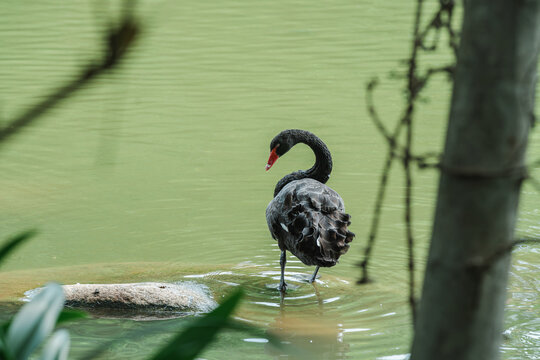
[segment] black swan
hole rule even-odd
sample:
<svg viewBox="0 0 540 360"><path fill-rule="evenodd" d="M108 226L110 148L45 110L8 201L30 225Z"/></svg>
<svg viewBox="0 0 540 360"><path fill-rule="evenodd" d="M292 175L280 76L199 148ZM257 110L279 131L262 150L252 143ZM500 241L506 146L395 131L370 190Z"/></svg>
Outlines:
<svg viewBox="0 0 540 360"><path fill-rule="evenodd" d="M273 238L277 240L281 253L280 261L281 271L279 290L284 293L287 286L284 280L284 272L286 261L286 251L288 250L306 265L317 266L309 282L314 282L318 271L320 267L330 267L336 265L340 256L346 253L354 236L347 228L350 223L350 215L345 213L343 200L334 190L325 185L332 170L332 159L329 151L325 144L316 136L310 132L303 130L292 129L282 131L271 141L270 148L271 152L265 170L269 170L279 157L283 155L299 142L307 145L314 151L316 159L314 166L307 170L300 170L287 175L278 182L274 191L274 197L266 209L266 217L269 229Z"/></svg>

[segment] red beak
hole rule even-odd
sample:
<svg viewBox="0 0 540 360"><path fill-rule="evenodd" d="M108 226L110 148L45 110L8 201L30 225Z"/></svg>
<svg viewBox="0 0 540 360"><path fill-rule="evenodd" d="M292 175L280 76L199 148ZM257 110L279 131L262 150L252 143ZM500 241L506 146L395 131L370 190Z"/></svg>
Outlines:
<svg viewBox="0 0 540 360"><path fill-rule="evenodd" d="M267 164L265 168L267 172L273 165L277 160L279 157L276 152L277 147L276 147L271 151Z"/></svg>

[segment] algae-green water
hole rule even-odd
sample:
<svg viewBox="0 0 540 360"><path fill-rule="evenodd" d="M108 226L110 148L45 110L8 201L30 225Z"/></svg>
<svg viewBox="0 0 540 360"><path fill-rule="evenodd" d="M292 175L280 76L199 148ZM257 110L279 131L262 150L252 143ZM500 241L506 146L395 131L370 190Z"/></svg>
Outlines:
<svg viewBox="0 0 540 360"><path fill-rule="evenodd" d="M374 99L385 125L392 127L403 113L403 82L388 74L404 70L403 61L409 56L414 2L346 1L335 2L293 1L144 1L137 2L135 10L141 23L141 38L120 68L94 82L52 110L0 148L0 225L2 238L32 227L38 229L38 235L14 253L0 271L1 318L13 314L24 291L54 280L64 283L88 282L199 281L210 286L218 302L238 285L246 288L246 296L235 316L260 328L260 334L225 331L200 357L204 359L255 359L288 358L267 343L264 334L269 330L325 359L402 359L408 354L412 328L407 299L407 260L403 217L404 179L399 164L392 170L381 226L370 269L374 282L363 286L356 285L381 171L386 153L384 141L369 119L364 101L366 83L376 76L381 80ZM49 1L7 1L0 3L0 120L3 125L71 78L85 65L100 55L102 31L120 17L119 1L60 2ZM271 138L286 128L308 129L323 139L333 153L334 169L328 185L340 193L352 218L351 230L357 235L349 251L335 268L323 269L315 287L299 280L313 270L290 256L286 271L292 289L281 304L275 287L279 278L279 251L268 231L264 214L276 182L288 172L311 167L314 157L307 147L299 144L268 172L264 171ZM509 288L502 355L504 359L540 358L540 289L537 245L522 245L515 250ZM67 325L72 335L71 358L116 338L103 359L143 359L185 324L185 319L151 321L93 318ZM431 81L415 116L415 152L439 151L443 143L452 85L442 76ZM422 278L429 238L438 177L434 170L415 171L413 197L418 279ZM534 237L540 236L538 191L525 182L517 234ZM444 65L452 61L451 52L443 48L422 59L421 66ZM540 134L534 128L529 146L529 160L540 158ZM435 9L436 1L426 4L426 15Z"/></svg>

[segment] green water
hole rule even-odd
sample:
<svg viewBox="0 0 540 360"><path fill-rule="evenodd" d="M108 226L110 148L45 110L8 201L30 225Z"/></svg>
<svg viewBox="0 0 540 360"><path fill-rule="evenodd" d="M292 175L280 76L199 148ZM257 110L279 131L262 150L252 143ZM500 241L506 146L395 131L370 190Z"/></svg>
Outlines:
<svg viewBox="0 0 540 360"><path fill-rule="evenodd" d="M377 75L382 81L375 98L381 115L390 127L403 111L402 83L388 77L408 55L414 2L346 1L341 2L157 1L139 1L137 8L144 30L137 47L120 70L94 83L44 116L37 124L1 148L0 172L1 228L4 237L30 227L39 228L39 236L14 254L3 267L0 276L0 297L11 301L25 291L53 279L64 283L198 280L210 286L218 300L238 284L246 288L247 296L236 316L261 327L261 334L224 333L201 357L205 359L266 359L280 356L264 342L264 332L275 331L293 343L303 344L325 358L398 359L408 352L412 332L406 297L406 255L403 218L403 180L398 166L392 173L381 229L371 268L375 283L360 287L354 284L360 275L357 267L367 236L380 172L385 155L384 143L367 116L364 100L366 82ZM312 271L291 257L286 268L290 283L297 285L281 306L275 286L279 277L279 250L267 231L264 213L276 182L286 173L311 166L314 158L307 147L299 145L266 173L264 169L272 136L287 128L306 128L324 139L334 156L334 170L329 183L344 199L357 237L337 267L321 270L322 277L315 287L297 280ZM118 8L106 2L6 1L0 4L0 121L9 120L67 80L98 53L102 28L118 17ZM524 245L515 251L508 300L505 339L502 350L504 359L540 358L540 295L538 247ZM145 331L145 337L118 341L103 358L143 358L184 324L184 319L142 322L108 319L89 319L70 325L73 358L113 338L122 339L133 331ZM415 152L434 151L442 147L451 85L443 78L432 81L415 119ZM437 182L436 171L419 171L415 173L414 220L419 270L427 250ZM538 192L525 183L518 234L540 236ZM447 50L426 57L422 65L447 63L452 58ZM540 137L537 128L531 138L530 159L540 158ZM13 304L6 303L2 316L13 312Z"/></svg>

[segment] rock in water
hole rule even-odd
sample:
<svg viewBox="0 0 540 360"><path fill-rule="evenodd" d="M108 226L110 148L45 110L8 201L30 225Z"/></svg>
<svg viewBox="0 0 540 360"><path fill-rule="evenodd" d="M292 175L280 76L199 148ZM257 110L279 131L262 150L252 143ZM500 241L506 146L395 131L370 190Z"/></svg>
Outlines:
<svg viewBox="0 0 540 360"><path fill-rule="evenodd" d="M136 311L139 316L143 312L169 311L186 313L207 312L217 306L206 286L193 282L164 283L149 282L145 283L111 284L84 284L62 285L66 299L66 306L73 307L97 310L101 316L113 315L130 317L128 313ZM41 288L25 293L30 300ZM123 310L129 312L122 314L117 312L116 310Z"/></svg>

